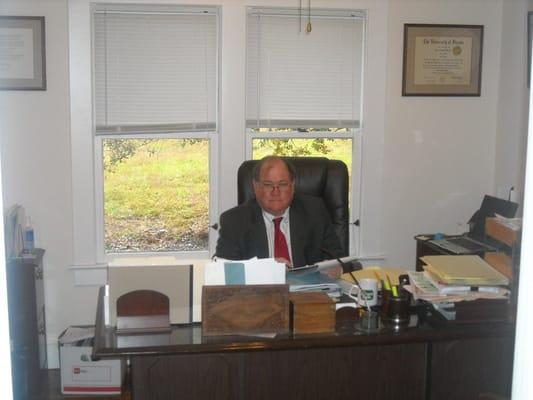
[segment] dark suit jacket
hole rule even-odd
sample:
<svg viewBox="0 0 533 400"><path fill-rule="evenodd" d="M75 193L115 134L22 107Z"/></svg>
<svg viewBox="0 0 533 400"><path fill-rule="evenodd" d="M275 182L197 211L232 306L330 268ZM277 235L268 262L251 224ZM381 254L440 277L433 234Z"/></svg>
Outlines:
<svg viewBox="0 0 533 400"><path fill-rule="evenodd" d="M342 252L339 240L335 232L328 213L321 199L317 197L302 195L295 195L289 211L290 215L290 235L292 255L292 263L294 267L309 265L330 258L320 249L325 248L336 256L341 256ZM215 255L222 258L233 260L242 260L254 257L263 258L269 258L268 243L262 211L255 198L243 204L226 211L221 215L219 236Z"/></svg>

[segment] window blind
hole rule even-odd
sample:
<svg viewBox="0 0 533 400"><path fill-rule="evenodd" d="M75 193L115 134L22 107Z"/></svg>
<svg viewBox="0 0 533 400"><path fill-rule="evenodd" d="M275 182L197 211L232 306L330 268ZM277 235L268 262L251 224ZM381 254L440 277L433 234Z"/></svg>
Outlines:
<svg viewBox="0 0 533 400"><path fill-rule="evenodd" d="M361 91L364 32L364 16L360 13L351 12L321 13L313 9L311 18L312 30L308 35L305 30L307 19L304 13L302 21L296 12L251 9L248 13L247 24L247 56L246 123L248 128L354 128L359 126L361 110Z"/></svg>
<svg viewBox="0 0 533 400"><path fill-rule="evenodd" d="M217 13L203 10L192 12L104 10L95 10L93 15L94 29L94 78L96 134L102 134L212 131L216 129Z"/></svg>

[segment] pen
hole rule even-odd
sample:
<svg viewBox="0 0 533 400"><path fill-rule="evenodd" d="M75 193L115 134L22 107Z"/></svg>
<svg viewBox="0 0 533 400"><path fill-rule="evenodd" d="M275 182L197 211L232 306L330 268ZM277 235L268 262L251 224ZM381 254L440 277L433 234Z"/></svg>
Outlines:
<svg viewBox="0 0 533 400"><path fill-rule="evenodd" d="M396 285L392 286L391 290L392 289L393 298L394 297L398 297L398 291L396 286L394 286Z"/></svg>
<svg viewBox="0 0 533 400"><path fill-rule="evenodd" d="M384 283L385 289L390 291L391 289L391 284L390 279L387 273L386 275L385 273L386 279L385 281L384 279Z"/></svg>

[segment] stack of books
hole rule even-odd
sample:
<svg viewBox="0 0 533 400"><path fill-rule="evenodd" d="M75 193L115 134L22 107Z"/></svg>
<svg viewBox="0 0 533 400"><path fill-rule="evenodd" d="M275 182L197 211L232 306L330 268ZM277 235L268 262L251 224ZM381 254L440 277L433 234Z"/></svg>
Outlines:
<svg viewBox="0 0 533 400"><path fill-rule="evenodd" d="M478 256L474 255L462 255L460 256L430 256L422 257L422 261L426 264L424 274L425 278L437 289L439 294L443 295L452 294L461 294L474 291L498 294L502 294L506 291L505 287L509 284L508 278L496 270L488 263Z"/></svg>
<svg viewBox="0 0 533 400"><path fill-rule="evenodd" d="M497 304L486 300L496 300L506 303L509 295L507 287L509 283L508 278L496 270L481 258L475 255L439 255L422 257L421 260L426 264L423 272L410 272L411 290L415 298L427 301L447 320L456 320L461 318L458 312L463 306L459 303L475 300L479 303L487 304L491 307Z"/></svg>
<svg viewBox="0 0 533 400"><path fill-rule="evenodd" d="M489 264L477 255L443 255L439 256L427 256L420 258L425 264L425 270L445 285L450 285L472 287L507 285L509 284L508 278L496 270Z"/></svg>

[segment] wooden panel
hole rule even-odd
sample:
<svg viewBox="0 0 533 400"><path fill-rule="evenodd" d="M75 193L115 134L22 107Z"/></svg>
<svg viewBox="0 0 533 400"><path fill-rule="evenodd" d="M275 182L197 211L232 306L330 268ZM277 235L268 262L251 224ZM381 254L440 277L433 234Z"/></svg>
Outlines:
<svg viewBox="0 0 533 400"><path fill-rule="evenodd" d="M314 349L270 352L245 353L246 367L243 373L244 395L243 399L266 400L276 399L309 400L329 399L342 400L364 399L411 400L424 399L425 387L426 346L422 344L404 344L402 345Z"/></svg>
<svg viewBox="0 0 533 400"><path fill-rule="evenodd" d="M430 400L468 400L477 399L480 393L492 393L510 397L513 360L513 338L488 338L473 340L449 341L435 343L431 345L431 366L429 380Z"/></svg>
<svg viewBox="0 0 533 400"><path fill-rule="evenodd" d="M501 224L494 218L487 218L485 226L485 234L509 246L513 246L518 240L519 236L519 232L513 230Z"/></svg>
<svg viewBox="0 0 533 400"><path fill-rule="evenodd" d="M145 357L136 357L132 359L132 390L134 400L150 400L189 399L200 400L204 399L215 400L238 400L238 387L237 380L239 376L237 369L239 357L237 354L203 354L201 355L184 355Z"/></svg>
<svg viewBox="0 0 533 400"><path fill-rule="evenodd" d="M226 286L204 286L202 294L202 326L203 334L207 336L216 335L271 333L289 333L289 310L288 285L228 285Z"/></svg>
<svg viewBox="0 0 533 400"><path fill-rule="evenodd" d="M294 334L304 333L314 333L333 332L335 329L335 303L326 293L316 292L310 292L306 293L290 293L292 330Z"/></svg>
<svg viewBox="0 0 533 400"><path fill-rule="evenodd" d="M512 261L511 257L504 253L500 252L487 252L484 257L485 261L486 261L495 269L504 275L511 280L513 276L513 268Z"/></svg>
<svg viewBox="0 0 533 400"><path fill-rule="evenodd" d="M322 399L351 400L358 398L383 400L424 399L425 386L426 347L423 343L386 346L258 352L230 353L222 355L183 355L152 357L137 357L132 359L132 376L134 400L180 399L209 400L271 400L276 399L309 400Z"/></svg>

